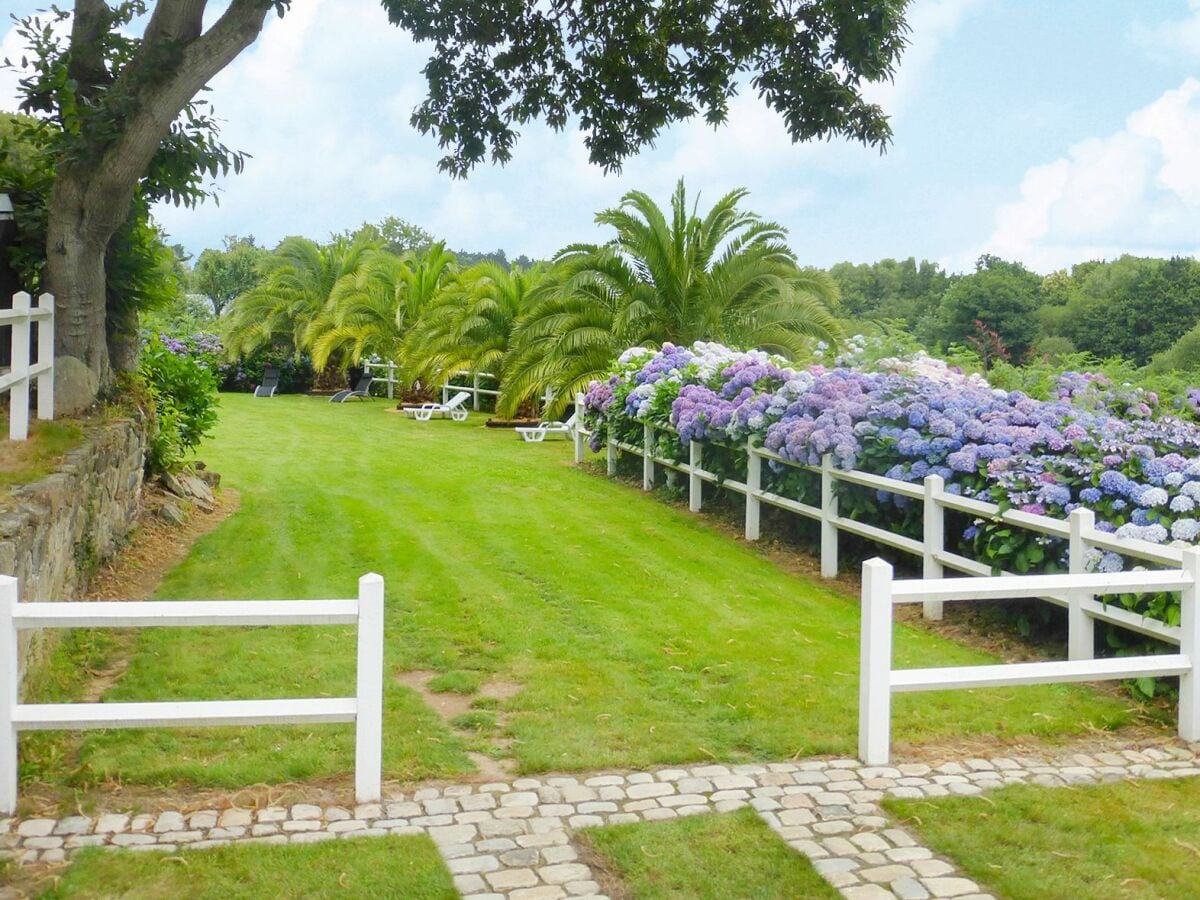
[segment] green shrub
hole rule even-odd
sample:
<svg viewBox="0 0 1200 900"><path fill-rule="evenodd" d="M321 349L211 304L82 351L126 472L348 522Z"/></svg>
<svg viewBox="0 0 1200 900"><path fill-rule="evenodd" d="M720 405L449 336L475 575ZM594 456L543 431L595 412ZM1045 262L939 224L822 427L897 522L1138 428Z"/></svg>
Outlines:
<svg viewBox="0 0 1200 900"><path fill-rule="evenodd" d="M152 471L172 471L182 464L185 454L195 448L216 423L217 385L214 374L192 356L175 354L157 337L152 337L143 346L138 373L148 393L153 412L153 425L146 467Z"/></svg>

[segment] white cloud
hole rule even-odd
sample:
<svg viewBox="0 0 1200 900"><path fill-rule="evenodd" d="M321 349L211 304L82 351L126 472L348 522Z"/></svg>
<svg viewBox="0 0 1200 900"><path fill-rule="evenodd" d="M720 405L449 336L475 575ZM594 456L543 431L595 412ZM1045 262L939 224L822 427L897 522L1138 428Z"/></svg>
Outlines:
<svg viewBox="0 0 1200 900"><path fill-rule="evenodd" d="M1093 137L1071 146L1064 157L1028 169L1019 186L1019 198L998 208L994 231L984 245L960 255L960 268L983 251L1018 259L1040 270L1052 269L1090 258L1111 257L1127 252L1160 255L1196 253L1200 239L1200 80L1190 78L1127 117L1124 129L1105 137Z"/></svg>
<svg viewBox="0 0 1200 900"><path fill-rule="evenodd" d="M1161 55L1164 50L1171 50L1190 57L1200 56L1200 0L1188 0L1189 14L1182 19L1173 19L1151 25L1136 21L1131 28L1131 35L1135 43L1139 44L1144 50L1156 56Z"/></svg>

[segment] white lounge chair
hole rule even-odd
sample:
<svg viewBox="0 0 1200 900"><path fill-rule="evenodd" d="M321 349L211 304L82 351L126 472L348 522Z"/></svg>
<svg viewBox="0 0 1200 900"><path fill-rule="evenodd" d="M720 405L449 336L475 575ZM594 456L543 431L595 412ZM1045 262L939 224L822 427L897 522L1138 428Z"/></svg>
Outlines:
<svg viewBox="0 0 1200 900"><path fill-rule="evenodd" d="M471 396L469 392L461 391L444 404L434 403L427 403L417 407L410 407L405 409L405 414L417 421L430 421L434 415L444 418L448 416L456 422L462 422L467 420L469 412L465 405Z"/></svg>
<svg viewBox="0 0 1200 900"><path fill-rule="evenodd" d="M526 442L531 443L544 441L549 434L557 434L570 435L576 426L577 418L577 413L573 413L565 422L545 422L533 427L519 427L515 429L518 435Z"/></svg>

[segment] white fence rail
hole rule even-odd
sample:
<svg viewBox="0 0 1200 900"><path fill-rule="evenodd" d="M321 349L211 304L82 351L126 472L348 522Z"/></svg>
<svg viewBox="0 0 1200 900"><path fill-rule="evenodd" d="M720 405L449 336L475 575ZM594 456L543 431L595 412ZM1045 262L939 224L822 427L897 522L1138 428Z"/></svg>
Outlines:
<svg viewBox="0 0 1200 900"><path fill-rule="evenodd" d="M479 387L481 379L496 379L495 374L484 372L478 372L458 371L449 376L442 387L442 404L447 403L452 393L467 391L472 395L472 406L474 411L480 411L480 398L484 396L499 397L500 390L483 388ZM467 377L471 379L470 384L462 384L457 381Z"/></svg>
<svg viewBox="0 0 1200 900"><path fill-rule="evenodd" d="M994 575L991 566L949 550L945 545L945 517L948 510L1006 524L1067 541L1070 574L1083 576L1089 549L1110 550L1140 562L1179 568L1185 551L1181 548L1116 536L1096 529L1092 510L1078 508L1065 520L1013 510L1003 510L996 504L949 493L941 477L930 475L920 485L865 472L837 469L828 455L819 466L795 463L749 441L743 447L748 459L745 481L723 478L703 468L703 444L690 442L687 461L669 459L657 451L656 432L667 431L645 423L641 446L618 441L610 429L606 449L608 474L615 475L619 453L625 452L643 459L643 489L653 489L659 468L686 476L690 511L701 512L705 482L745 496L745 538L752 541L760 539L762 504L780 508L820 523L821 575L834 578L839 572L839 536L843 531L920 558L925 579L939 579L948 570L985 578ZM1084 591L1068 590L1059 582L1049 582L1054 589L1043 590L1035 576L1022 576L1024 597L1036 597L1068 608L1069 659L1091 659L1094 655L1094 623L1098 619L1178 646L1181 641L1180 628L1097 600ZM923 505L923 539L896 534L878 525L860 522L840 514L837 492L838 484L851 484L903 496ZM820 505L808 504L762 489L763 460L815 474L820 478ZM922 603L925 618L941 619L943 599L932 591ZM575 459L582 463L586 429L578 428L575 433ZM578 421L582 421L583 395L577 395Z"/></svg>
<svg viewBox="0 0 1200 900"><path fill-rule="evenodd" d="M893 693L1178 675L1180 679L1178 731L1183 740L1200 741L1200 687L1195 663L1200 647L1200 548L1183 550L1181 568L1176 570L1089 574L1039 575L893 581L893 567L877 557L863 564L859 718L859 755L867 765L886 765L890 754L891 699ZM1162 591L1181 592L1180 652L1157 655L1008 664L893 670L892 665L893 606L898 603L990 599L1011 599L1039 595L1098 595Z"/></svg>
<svg viewBox="0 0 1200 900"><path fill-rule="evenodd" d="M355 791L358 802L376 802L381 796L384 580L376 573L360 577L358 598L345 600L287 601L64 602L20 602L17 579L0 575L0 815L12 815L18 798L18 733L35 730L73 730L120 727L180 727L230 725L356 723ZM47 628L226 626L357 625L357 681L355 697L224 701L192 701L61 704L28 704L20 702L18 631Z"/></svg>
<svg viewBox="0 0 1200 900"><path fill-rule="evenodd" d="M385 362L363 362L363 368L369 374L375 369L383 372L383 376L372 376L372 383L382 383L387 385L387 399L394 399L395 388L399 381L396 377L398 367L396 363L392 361Z"/></svg>
<svg viewBox="0 0 1200 900"><path fill-rule="evenodd" d="M30 406L30 386L37 385L37 419L52 420L54 413L54 297L49 294L40 294L37 307L31 307L31 294L20 292L13 296L13 308L0 310L0 325L11 324L11 364L8 371L0 374L0 393L8 391L10 400L9 423L9 440L23 441L28 438ZM37 363L30 363L31 327L37 326Z"/></svg>

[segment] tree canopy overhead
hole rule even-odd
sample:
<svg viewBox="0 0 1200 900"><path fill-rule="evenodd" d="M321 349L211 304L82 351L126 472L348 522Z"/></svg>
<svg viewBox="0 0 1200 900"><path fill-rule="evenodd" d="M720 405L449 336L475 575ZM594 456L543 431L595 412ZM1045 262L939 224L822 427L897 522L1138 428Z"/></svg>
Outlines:
<svg viewBox="0 0 1200 900"><path fill-rule="evenodd" d="M549 0L381 0L393 22L433 48L425 72L429 94L412 115L413 124L447 148L441 167L460 177L486 158L503 163L511 157L519 125L541 118L557 129L577 117L593 161L611 169L649 143L670 123L700 115L715 126L727 117L729 98L747 84L783 118L794 140L842 135L882 148L891 136L885 113L861 95L865 83L890 78L904 46L906 0ZM231 0L206 21L209 0L75 0L68 37L52 25L68 16L60 9L22 19L18 29L27 46L20 85L24 109L45 123L35 134L53 160L54 181L47 204L46 277L60 308L56 323L56 398L65 412L80 409L113 383L113 372L136 363L136 314L105 301L105 256L135 203L193 204L210 192L212 176L242 167L244 156L220 143L214 119L198 95L214 77L256 40L269 13L286 14L291 0Z"/></svg>
<svg viewBox="0 0 1200 900"><path fill-rule="evenodd" d="M883 110L862 98L863 84L890 78L906 43L905 0L621 0L550 0L533 4L514 0L382 0L391 20L434 48L425 69L429 94L413 114L413 126L436 137L447 152L440 162L442 169L461 176L487 157L500 164L510 160L520 125L541 117L557 130L577 115L592 162L612 170L649 143L670 123L702 115L713 126L726 121L729 98L747 81L770 108L780 113L793 140L845 136L883 149L892 134Z"/></svg>

